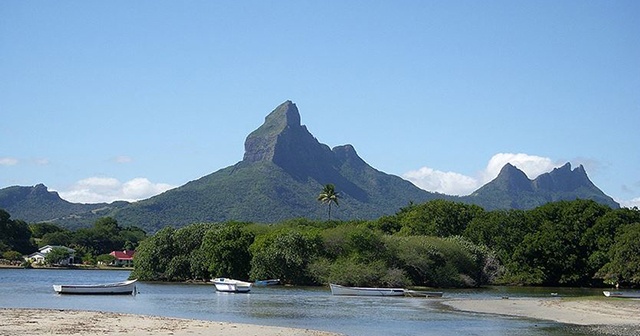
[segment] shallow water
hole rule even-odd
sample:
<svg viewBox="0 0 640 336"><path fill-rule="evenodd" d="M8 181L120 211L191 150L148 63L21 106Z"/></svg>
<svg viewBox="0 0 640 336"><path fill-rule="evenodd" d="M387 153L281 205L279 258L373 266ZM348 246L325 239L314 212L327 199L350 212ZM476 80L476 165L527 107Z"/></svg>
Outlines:
<svg viewBox="0 0 640 336"><path fill-rule="evenodd" d="M115 282L127 279L130 271L19 269L0 269L0 308L45 308L95 310L243 323L314 329L338 332L353 336L378 335L586 335L588 329L545 321L459 312L452 310L441 304L439 299L392 297L350 297L332 296L328 288L318 287L254 287L249 294L216 293L214 286L209 284L139 283L137 295L119 296L95 296L59 295L53 291L52 284L82 284ZM493 287L486 289L462 290L445 290L445 298L532 297L548 297L552 291L564 296L596 295L599 291L583 289L542 289L514 287Z"/></svg>

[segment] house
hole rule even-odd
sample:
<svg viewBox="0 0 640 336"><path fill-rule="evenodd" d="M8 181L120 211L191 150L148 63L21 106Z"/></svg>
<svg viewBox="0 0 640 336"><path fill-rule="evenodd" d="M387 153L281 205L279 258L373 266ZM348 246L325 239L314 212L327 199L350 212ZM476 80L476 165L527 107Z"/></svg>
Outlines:
<svg viewBox="0 0 640 336"><path fill-rule="evenodd" d="M27 260L32 263L40 264L44 264L46 255L38 251L38 252L33 253L25 257L25 260Z"/></svg>
<svg viewBox="0 0 640 336"><path fill-rule="evenodd" d="M115 266L133 267L133 257L136 251L132 250L125 250L123 251L113 251L109 254L113 256L117 259L113 262L114 267Z"/></svg>
<svg viewBox="0 0 640 336"><path fill-rule="evenodd" d="M73 264L76 250L63 246L47 245L40 248L38 252L33 253L24 258L32 263L44 264L46 256L49 252L55 248L61 248L65 249L70 253L69 258L64 260L60 261L59 265L68 265Z"/></svg>

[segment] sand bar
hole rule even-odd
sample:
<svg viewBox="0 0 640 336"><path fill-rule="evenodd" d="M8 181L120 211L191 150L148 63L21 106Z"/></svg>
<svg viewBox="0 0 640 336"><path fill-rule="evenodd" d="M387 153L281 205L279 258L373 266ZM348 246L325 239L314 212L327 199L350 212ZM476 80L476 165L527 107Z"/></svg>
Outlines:
<svg viewBox="0 0 640 336"><path fill-rule="evenodd" d="M209 335L250 336L254 335L269 336L336 336L341 334L313 330L243 324L236 323L218 322L150 316L104 312L55 309L28 309L0 308L0 336L53 335L74 335L97 336L112 335L135 336L162 335L182 336Z"/></svg>
<svg viewBox="0 0 640 336"><path fill-rule="evenodd" d="M581 325L633 325L640 326L640 300L618 299L578 299L572 298L568 299L558 298L541 299L517 298L513 299L458 300L443 301L443 303L457 310L471 312L504 315L554 321L562 323Z"/></svg>

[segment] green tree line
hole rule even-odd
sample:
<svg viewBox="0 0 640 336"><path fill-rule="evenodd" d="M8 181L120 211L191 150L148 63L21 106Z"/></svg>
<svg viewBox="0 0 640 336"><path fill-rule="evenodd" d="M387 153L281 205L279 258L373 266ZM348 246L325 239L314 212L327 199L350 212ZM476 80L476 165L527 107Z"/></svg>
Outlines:
<svg viewBox="0 0 640 336"><path fill-rule="evenodd" d="M393 215L369 221L315 221L304 219L294 219L271 225L233 222L213 224L199 223L177 229L166 227L141 243L136 253L135 268L130 277L143 280L183 281L188 280L206 280L213 277L221 276L252 280L278 278L287 284L309 285L333 282L347 285L386 286L468 287L489 284L509 284L555 286L601 286L606 283L632 286L640 284L640 211L636 208L613 209L592 201L581 200L554 202L529 211L517 210L485 211L477 206L443 200L435 200L421 204L410 204Z"/></svg>
<svg viewBox="0 0 640 336"><path fill-rule="evenodd" d="M86 263L95 264L99 257L109 253L114 250L135 249L141 241L148 236L142 229L135 227L121 227L116 220L110 217L97 218L92 227L73 230L68 230L51 223L39 223L29 224L20 220L12 220L9 213L0 208L0 252L5 260L21 260L23 255L27 255L37 251L39 247L47 245L58 245L70 247L76 250L76 260Z"/></svg>

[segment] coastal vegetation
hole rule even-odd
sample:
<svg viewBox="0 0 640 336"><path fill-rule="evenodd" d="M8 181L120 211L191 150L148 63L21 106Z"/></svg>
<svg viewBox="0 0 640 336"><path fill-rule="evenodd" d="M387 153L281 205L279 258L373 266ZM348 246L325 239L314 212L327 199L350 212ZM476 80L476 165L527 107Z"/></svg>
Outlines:
<svg viewBox="0 0 640 336"><path fill-rule="evenodd" d="M316 221L305 219L293 219L272 225L232 222L212 224L200 223L177 229L167 227L141 243L136 255L134 277L144 280L179 281L205 279L216 276L224 276L249 279L279 278L287 284L310 285L337 282L345 285L463 287L491 284L511 284L545 286L600 286L617 283L627 286L640 285L640 261L637 253L640 243L640 210L626 208L616 209L588 200L563 201L552 203L530 210L506 210L486 211L477 206L442 200L435 200L420 204L410 204L391 216L384 216L376 220L346 221Z"/></svg>
<svg viewBox="0 0 640 336"><path fill-rule="evenodd" d="M21 220L13 220L7 211L0 209L0 251L2 258L9 262L20 261L24 260L23 256L37 251L39 247L48 245L57 246L66 246L74 249L76 262L95 265L99 261L109 260L108 254L115 250L133 250L148 236L144 231L134 226L121 227L115 219L108 217L98 218L91 227L74 230L69 230L50 223L38 223L28 224ZM54 264L58 260L68 257L65 253L69 253L64 249L59 251L54 249L55 253L51 254L45 261L50 264Z"/></svg>
<svg viewBox="0 0 640 336"><path fill-rule="evenodd" d="M222 276L250 280L277 278L288 284L313 285L334 282L347 285L390 286L470 287L491 284L510 284L544 286L600 286L618 284L631 287L640 285L640 210L625 208L614 209L591 200L579 200L554 202L529 210L502 210L486 211L478 206L444 200L435 200L423 203L407 205L394 214L371 220L328 220L292 219L273 224L246 222L198 223L178 228L166 227L148 237L136 227L122 227L112 218L101 218L89 229L66 231L54 225L42 223L28 225L20 220L11 220L7 212L0 211L0 252L12 258L36 247L35 241L55 245L66 245L95 256L114 248L136 247L135 268L131 276L141 280L160 281L205 281L213 277Z"/></svg>

